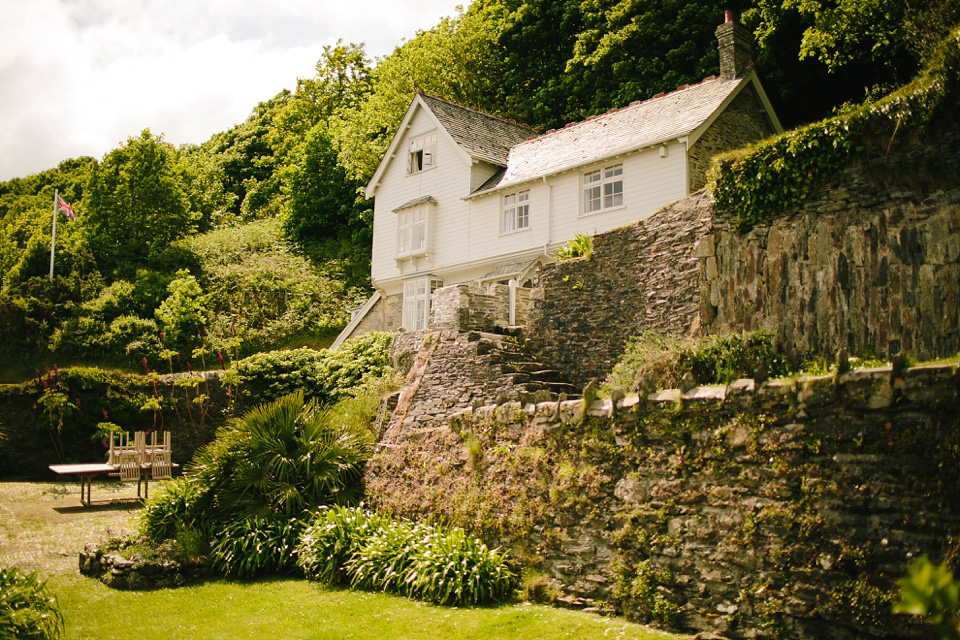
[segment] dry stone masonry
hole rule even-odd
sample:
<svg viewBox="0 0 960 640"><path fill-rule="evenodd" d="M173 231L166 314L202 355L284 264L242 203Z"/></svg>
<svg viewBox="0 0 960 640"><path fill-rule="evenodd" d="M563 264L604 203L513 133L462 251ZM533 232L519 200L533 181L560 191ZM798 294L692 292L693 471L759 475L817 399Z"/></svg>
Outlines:
<svg viewBox="0 0 960 640"><path fill-rule="evenodd" d="M613 367L630 337L641 331L650 330L664 335L681 336L696 330L699 324L700 265L693 253L694 244L710 228L710 196L701 192L668 207L638 223L595 236L592 258L572 260L546 265L540 269L531 300L527 328L527 345L535 356L566 373L574 384L582 387L592 378L603 378Z"/></svg>
<svg viewBox="0 0 960 640"><path fill-rule="evenodd" d="M960 404L955 366L857 370L838 376L777 379L758 385L746 378L724 386L662 391L641 399L635 396L592 401L511 402L463 410L443 426L420 430L379 450L367 469L370 496L378 507L400 517L443 517L512 550L561 603L598 610L615 608L633 618L683 630L719 632L730 638L847 638L915 637L919 631L908 619L890 614L895 581L922 552L938 562L960 551L960 473L954 461L960 443Z"/></svg>
<svg viewBox="0 0 960 640"><path fill-rule="evenodd" d="M734 221L720 211L714 214L712 232L698 244L696 254L701 261L701 322L706 333L725 333L762 328L772 331L785 351L799 359L810 354L831 357L841 348L855 354L893 355L902 351L922 360L950 355L960 350L960 153L960 125L950 123L931 127L930 133L887 150L888 140L875 141L878 148L861 163L847 168L800 206L771 223L742 234L734 229Z"/></svg>

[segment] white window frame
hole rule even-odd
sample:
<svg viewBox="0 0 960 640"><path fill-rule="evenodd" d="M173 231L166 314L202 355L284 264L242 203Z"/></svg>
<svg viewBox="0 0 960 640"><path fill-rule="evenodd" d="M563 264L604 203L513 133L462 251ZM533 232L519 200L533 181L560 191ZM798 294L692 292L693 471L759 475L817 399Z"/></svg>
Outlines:
<svg viewBox="0 0 960 640"><path fill-rule="evenodd" d="M403 310L402 325L405 330L412 331L427 329L429 325L432 292L443 286L443 282L432 276L425 276L419 278L411 279L404 281L403 296Z"/></svg>
<svg viewBox="0 0 960 640"><path fill-rule="evenodd" d="M501 232L505 234L525 230L530 228L530 214L529 210L530 204L530 189L503 195L502 201Z"/></svg>
<svg viewBox="0 0 960 640"><path fill-rule="evenodd" d="M429 238L430 205L420 205L415 207L411 207L397 211L397 258L420 256L427 253Z"/></svg>
<svg viewBox="0 0 960 640"><path fill-rule="evenodd" d="M430 169L436 167L436 153L438 136L436 132L431 132L419 136L411 140L408 146L408 175L414 175Z"/></svg>
<svg viewBox="0 0 960 640"><path fill-rule="evenodd" d="M619 163L584 173L582 177L581 194L581 215L589 215L604 211L623 207L623 164Z"/></svg>

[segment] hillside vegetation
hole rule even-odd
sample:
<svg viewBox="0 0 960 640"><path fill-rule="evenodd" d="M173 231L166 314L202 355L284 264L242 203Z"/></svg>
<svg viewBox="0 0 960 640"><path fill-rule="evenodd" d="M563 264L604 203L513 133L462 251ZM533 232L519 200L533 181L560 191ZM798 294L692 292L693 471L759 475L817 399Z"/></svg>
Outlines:
<svg viewBox="0 0 960 640"><path fill-rule="evenodd" d="M417 88L547 130L715 74L719 63L713 31L723 17L712 3L636 2L629 0L475 0L468 8L403 42L388 56L371 62L360 43L326 46L314 76L256 106L247 120L199 145L174 146L145 129L99 159L84 157L64 160L56 168L0 184L0 356L5 364L0 378L23 379L47 363L137 365L145 356L153 362L166 350L181 354L208 347L241 355L293 346L326 344L348 320L348 310L368 296L372 204L361 195ZM755 64L786 126L821 119L842 104L884 94L908 81L932 58L938 44L960 17L960 8L949 0L922 0L909 4L872 0L833 3L751 0L732 3L756 37ZM74 206L76 220L59 217L53 279L48 278L53 189Z"/></svg>

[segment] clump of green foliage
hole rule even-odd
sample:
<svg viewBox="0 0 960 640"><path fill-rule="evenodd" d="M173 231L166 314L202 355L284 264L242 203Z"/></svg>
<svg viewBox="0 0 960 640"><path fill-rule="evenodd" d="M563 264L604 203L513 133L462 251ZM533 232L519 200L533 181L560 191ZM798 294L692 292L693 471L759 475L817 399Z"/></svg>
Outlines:
<svg viewBox="0 0 960 640"><path fill-rule="evenodd" d="M293 551L304 528L304 514L320 505L355 503L360 497L362 463L369 457L372 438L370 423L378 405L379 388L368 386L332 405L322 405L298 392L258 407L220 429L215 440L197 452L182 477L167 483L145 506L138 519L141 532L156 540L197 538L212 541L211 557L213 568L227 575L242 577L285 571L293 566Z"/></svg>
<svg viewBox="0 0 960 640"><path fill-rule="evenodd" d="M246 397L261 401L269 401L301 389L306 397L325 402L338 400L368 377L384 377L391 369L389 347L393 338L392 334L383 332L372 332L345 342L336 350L315 350L307 348L268 352L248 357L238 362L242 392Z"/></svg>
<svg viewBox="0 0 960 640"><path fill-rule="evenodd" d="M488 548L478 539L469 536L461 529L392 520L357 507L325 509L318 512L304 534L297 552L299 564L309 578L332 583L349 581L352 586L394 592L440 604L461 605L503 600L510 597L519 584L517 574L510 568L505 554Z"/></svg>
<svg viewBox="0 0 960 640"><path fill-rule="evenodd" d="M789 374L787 362L776 350L771 332L760 331L722 336L707 336L695 342L687 340L664 337L652 332L645 332L633 338L605 382L607 388L634 391L647 391L677 387L688 373L692 383L699 384L726 383L740 377L752 377L761 372L771 377Z"/></svg>
<svg viewBox="0 0 960 640"><path fill-rule="evenodd" d="M64 628L63 616L55 597L49 591L37 572L25 574L17 568L1 568L0 573L0 637L30 640L52 640L60 638Z"/></svg>
<svg viewBox="0 0 960 640"><path fill-rule="evenodd" d="M938 114L955 107L960 87L960 29L955 29L945 41L925 71L911 83L875 102L869 102L839 115L783 134L760 143L750 149L723 154L716 159L710 175L711 186L718 208L737 214L739 230L747 230L802 202L814 187L837 172L856 153L862 151L868 137L878 135L892 141L897 132L908 128L921 129Z"/></svg>
<svg viewBox="0 0 960 640"><path fill-rule="evenodd" d="M894 612L919 616L932 626L938 637L945 640L960 640L960 583L954 580L953 573L946 564L935 565L924 554L909 567L907 575L898 581L901 588L900 599L894 608Z"/></svg>
<svg viewBox="0 0 960 640"><path fill-rule="evenodd" d="M305 527L302 519L277 515L265 515L247 518L227 523L216 534L217 543L211 550L212 567L223 575L244 578L283 573L295 568L295 551L300 537Z"/></svg>
<svg viewBox="0 0 960 640"><path fill-rule="evenodd" d="M582 257L588 260L592 257L593 247L592 236L582 233L578 233L565 245L557 249L553 257L558 261L562 261Z"/></svg>

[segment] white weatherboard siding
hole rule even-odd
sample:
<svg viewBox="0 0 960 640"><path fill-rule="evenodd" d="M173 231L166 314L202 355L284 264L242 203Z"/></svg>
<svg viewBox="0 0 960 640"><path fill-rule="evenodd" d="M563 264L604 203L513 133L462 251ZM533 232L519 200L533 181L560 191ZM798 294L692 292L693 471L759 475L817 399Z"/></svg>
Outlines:
<svg viewBox="0 0 960 640"><path fill-rule="evenodd" d="M401 291L400 280L418 274L432 273L448 284L481 278L494 263L532 257L566 243L578 233L592 235L648 217L665 205L687 195L686 159L685 144L676 142L666 145L666 155L661 157L661 147L650 148L504 190L465 200L471 172L448 140L441 136L438 142L437 167L411 176L407 174L405 143L385 173L378 191L375 216L373 274L375 280L389 295ZM396 260L397 215L392 210L406 202L429 195L437 200L429 233L430 258L419 259L416 267L406 263L402 272ZM582 215L582 180L584 173L620 163L623 168L623 207ZM503 195L529 189L529 228L506 233L501 232ZM430 118L422 110L414 119L407 137L414 137L430 129Z"/></svg>
<svg viewBox="0 0 960 640"><path fill-rule="evenodd" d="M454 231L458 221L465 222L467 206L462 199L467 192L471 178L470 162L443 131L430 113L420 108L411 120L410 126L402 136L393 159L386 168L376 192L373 238L372 277L375 283L408 277L415 274L435 271L435 266L466 253L466 241L462 233L459 238ZM428 233L428 258L417 258L417 267L405 261L402 270L396 259L397 247L398 215L393 210L400 206L423 196L432 196L438 203L433 208ZM410 140L430 131L437 131L436 166L408 176L408 144ZM391 285L386 293L395 293L401 290L400 285Z"/></svg>

